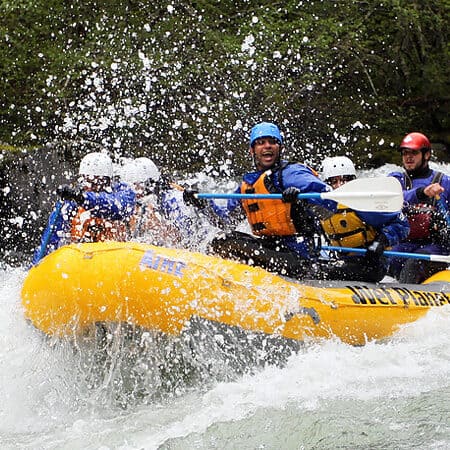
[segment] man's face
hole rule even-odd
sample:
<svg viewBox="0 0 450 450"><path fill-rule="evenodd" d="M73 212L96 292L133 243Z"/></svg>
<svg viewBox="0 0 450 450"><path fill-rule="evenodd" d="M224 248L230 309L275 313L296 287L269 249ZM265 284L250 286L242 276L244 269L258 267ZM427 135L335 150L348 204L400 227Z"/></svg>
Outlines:
<svg viewBox="0 0 450 450"><path fill-rule="evenodd" d="M330 185L333 189L337 189L342 186L348 182L349 182L356 179L356 176L352 175L343 175L341 176L335 176L328 178L325 182Z"/></svg>
<svg viewBox="0 0 450 450"><path fill-rule="evenodd" d="M109 177L93 176L81 176L78 180L82 187L86 191L99 192L103 191L107 191L110 189L111 181Z"/></svg>
<svg viewBox="0 0 450 450"><path fill-rule="evenodd" d="M258 170L267 170L274 166L278 162L280 154L280 144L278 140L274 138L270 137L262 137L255 140L253 146L250 150L254 157L256 166Z"/></svg>
<svg viewBox="0 0 450 450"><path fill-rule="evenodd" d="M421 150L412 149L406 148L401 149L403 165L406 171L410 172L418 169L422 167L428 160L430 156L430 152L426 152L423 154Z"/></svg>

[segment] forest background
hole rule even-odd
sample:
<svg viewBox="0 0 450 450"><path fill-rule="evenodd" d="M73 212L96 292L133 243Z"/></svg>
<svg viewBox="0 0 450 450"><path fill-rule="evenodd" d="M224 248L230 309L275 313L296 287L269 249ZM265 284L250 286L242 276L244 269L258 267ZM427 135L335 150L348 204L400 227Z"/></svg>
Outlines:
<svg viewBox="0 0 450 450"><path fill-rule="evenodd" d="M325 155L349 154L360 167L376 167L387 162L399 162L396 149L402 137L409 131L420 131L431 137L436 158L450 161L449 90L450 58L449 34L450 1L405 0L267 1L239 0L202 1L74 0L0 0L0 141L3 150L39 148L53 144L90 150L104 148L116 156L149 154L158 164L175 170L238 173L248 164L248 131L254 123L262 120L275 121L284 132L290 157L317 166Z"/></svg>

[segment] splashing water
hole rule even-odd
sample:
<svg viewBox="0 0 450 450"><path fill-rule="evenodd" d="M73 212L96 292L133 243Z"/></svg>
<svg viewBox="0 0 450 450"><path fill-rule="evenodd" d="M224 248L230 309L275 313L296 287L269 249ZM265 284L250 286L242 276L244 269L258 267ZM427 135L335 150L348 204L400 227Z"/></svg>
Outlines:
<svg viewBox="0 0 450 450"><path fill-rule="evenodd" d="M425 318L404 328L389 342L353 347L334 341L311 343L293 353L280 365L261 365L250 371L231 369L229 364L218 357L203 358L198 366L190 366L191 372L186 371L187 361L176 360L175 344L166 342L163 347L155 336L141 334L141 357L130 346L124 354L125 341L131 337L133 330L124 331L120 339L107 341L109 358L94 360L95 351L81 353L81 342L77 351L67 342L50 342L24 321L19 300L20 287L25 275L22 269L1 270L3 307L0 314L1 350L1 372L0 441L2 448L118 448L122 449L155 448L257 448L261 446L268 448L406 448L427 446L436 450L450 446L450 357L445 345L449 338L450 307L431 311ZM199 339L202 352L214 341L211 335ZM120 369L129 371L117 376ZM180 353L187 358L191 353Z"/></svg>

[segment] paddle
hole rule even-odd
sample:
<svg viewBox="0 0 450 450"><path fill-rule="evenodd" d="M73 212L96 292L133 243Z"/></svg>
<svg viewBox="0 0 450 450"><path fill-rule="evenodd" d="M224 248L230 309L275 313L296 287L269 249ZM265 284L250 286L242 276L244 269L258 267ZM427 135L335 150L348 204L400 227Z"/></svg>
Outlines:
<svg viewBox="0 0 450 450"><path fill-rule="evenodd" d="M49 241L53 234L56 221L60 215L63 204L59 199L56 203L54 213L52 219L49 223L45 233L42 239L41 245L37 254L34 260L34 264L36 264L44 257Z"/></svg>
<svg viewBox="0 0 450 450"><path fill-rule="evenodd" d="M376 178L367 178L357 179L349 182L334 191L319 193L302 193L298 195L299 199L315 199L333 200L355 210L362 211L395 212L402 210L403 200L403 194L401 186L398 180L393 177L378 177ZM283 194L251 194L229 193L197 193L196 198L213 199L281 199Z"/></svg>
<svg viewBox="0 0 450 450"><path fill-rule="evenodd" d="M390 251L384 251L383 255L387 256L416 259L426 260L436 262L441 262L450 264L450 256L442 255L423 254L402 252ZM342 252L348 252L364 254L368 251L366 249L345 247L331 246L322 246L321 249Z"/></svg>

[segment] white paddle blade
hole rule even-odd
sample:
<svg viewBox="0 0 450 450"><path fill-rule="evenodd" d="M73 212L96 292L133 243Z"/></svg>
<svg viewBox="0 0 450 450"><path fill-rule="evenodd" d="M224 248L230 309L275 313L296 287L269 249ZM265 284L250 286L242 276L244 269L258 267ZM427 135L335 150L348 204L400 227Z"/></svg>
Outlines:
<svg viewBox="0 0 450 450"><path fill-rule="evenodd" d="M430 255L430 261L448 263L446 264L450 264L450 256L440 255Z"/></svg>
<svg viewBox="0 0 450 450"><path fill-rule="evenodd" d="M380 212L397 212L401 211L403 204L403 191L400 183L395 177L379 177L375 178L361 178L350 181L334 191L321 194L321 198L333 200L338 202L352 209L367 212L371 211Z"/></svg>

